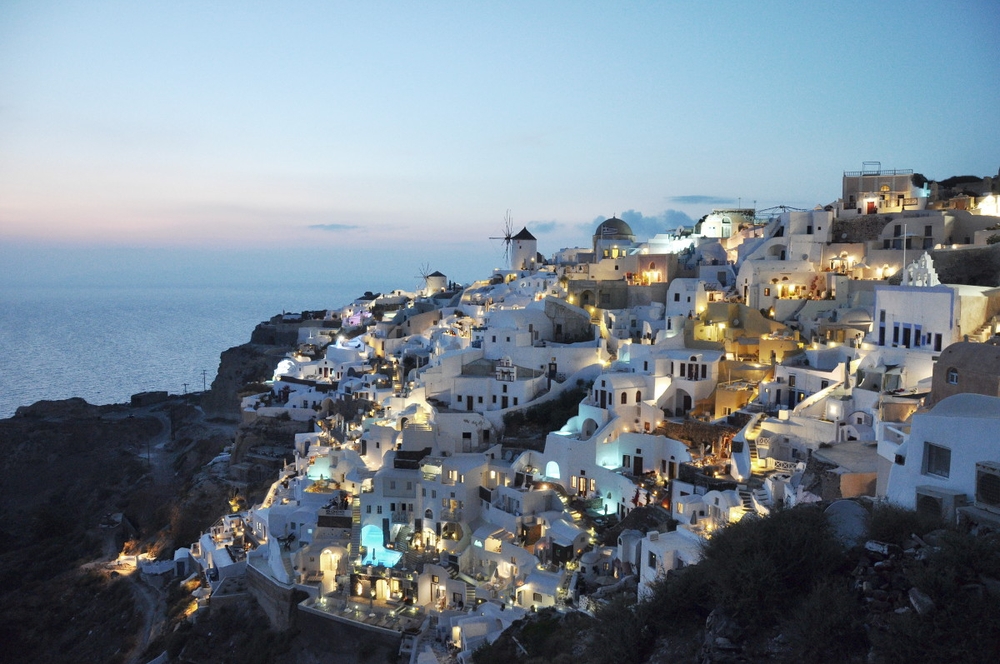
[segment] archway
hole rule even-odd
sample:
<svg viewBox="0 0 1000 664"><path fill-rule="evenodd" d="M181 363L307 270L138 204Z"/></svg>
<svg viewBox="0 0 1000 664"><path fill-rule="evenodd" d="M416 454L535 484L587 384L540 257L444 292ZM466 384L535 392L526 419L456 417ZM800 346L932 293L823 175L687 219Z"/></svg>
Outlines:
<svg viewBox="0 0 1000 664"><path fill-rule="evenodd" d="M336 592L338 588L337 586L336 577L346 572L346 551L341 547L327 547L322 551L320 559L320 569L322 573L322 582L321 587L323 595Z"/></svg>
<svg viewBox="0 0 1000 664"><path fill-rule="evenodd" d="M554 461L550 461L546 463L545 472L545 476L551 479L561 479L560 470L558 463Z"/></svg>
<svg viewBox="0 0 1000 664"><path fill-rule="evenodd" d="M593 436L593 434L597 431L598 427L597 422L591 418L587 418L583 423L581 430L581 440L586 440Z"/></svg>

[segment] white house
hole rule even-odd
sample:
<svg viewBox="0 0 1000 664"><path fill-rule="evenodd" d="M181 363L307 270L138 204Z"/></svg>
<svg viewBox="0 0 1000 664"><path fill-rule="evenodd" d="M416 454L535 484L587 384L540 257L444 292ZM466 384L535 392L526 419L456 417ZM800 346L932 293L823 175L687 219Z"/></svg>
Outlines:
<svg viewBox="0 0 1000 664"><path fill-rule="evenodd" d="M909 437L896 449L894 463L890 471L886 496L890 501L908 508L933 511L953 522L957 516L956 509L966 504L972 504L990 513L1000 512L1000 398L969 393L950 396L937 403L931 410L913 415Z"/></svg>

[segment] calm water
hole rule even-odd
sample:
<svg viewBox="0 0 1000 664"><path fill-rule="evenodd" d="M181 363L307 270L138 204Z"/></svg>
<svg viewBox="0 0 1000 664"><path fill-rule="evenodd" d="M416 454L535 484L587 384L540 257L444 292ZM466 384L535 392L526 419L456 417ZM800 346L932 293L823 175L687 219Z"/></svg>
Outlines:
<svg viewBox="0 0 1000 664"><path fill-rule="evenodd" d="M61 399L79 395L92 404L125 403L133 393L160 389L175 393L200 390L214 379L222 350L247 342L256 323L282 312L340 307L365 291L356 287L312 286L214 287L36 287L0 289L0 417L12 416L17 407L45 399Z"/></svg>

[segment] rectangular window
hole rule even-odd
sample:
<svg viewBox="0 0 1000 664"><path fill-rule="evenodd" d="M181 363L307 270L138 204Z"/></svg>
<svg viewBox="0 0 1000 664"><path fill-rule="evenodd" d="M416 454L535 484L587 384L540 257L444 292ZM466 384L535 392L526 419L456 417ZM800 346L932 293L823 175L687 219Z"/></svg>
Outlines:
<svg viewBox="0 0 1000 664"><path fill-rule="evenodd" d="M686 369L686 363L681 363L680 368L680 376L682 377L686 377L685 373Z"/></svg>
<svg viewBox="0 0 1000 664"><path fill-rule="evenodd" d="M533 594L533 601L538 602L542 601L542 597L541 593L535 592Z"/></svg>
<svg viewBox="0 0 1000 664"><path fill-rule="evenodd" d="M382 505L378 505L377 508L377 514L381 514L383 513L383 509Z"/></svg>
<svg viewBox="0 0 1000 664"><path fill-rule="evenodd" d="M675 302L679 302L680 300L680 295L679 293L675 293L674 296L674 300Z"/></svg>
<svg viewBox="0 0 1000 664"><path fill-rule="evenodd" d="M950 449L927 442L925 442L924 457L924 474L934 475L939 477L948 478L950 474L950 458L951 454Z"/></svg>
<svg viewBox="0 0 1000 664"><path fill-rule="evenodd" d="M769 287L765 287L764 290L764 296L770 296L770 289Z"/></svg>
<svg viewBox="0 0 1000 664"><path fill-rule="evenodd" d="M707 364L702 364L701 367L701 378L704 379L707 377Z"/></svg>
<svg viewBox="0 0 1000 664"><path fill-rule="evenodd" d="M934 338L934 351L941 351L942 343L942 335L939 333L935 333Z"/></svg>
<svg viewBox="0 0 1000 664"><path fill-rule="evenodd" d="M900 323L894 323L893 330L893 335L892 342L893 346L897 346L899 342L900 334Z"/></svg>
<svg viewBox="0 0 1000 664"><path fill-rule="evenodd" d="M477 398L477 402L480 404L484 403L483 402L483 396L478 396Z"/></svg>
<svg viewBox="0 0 1000 664"><path fill-rule="evenodd" d="M902 331L903 331L902 338L902 346L909 348L911 343L911 326L908 324L903 326Z"/></svg>
<svg viewBox="0 0 1000 664"><path fill-rule="evenodd" d="M369 514L371 513L371 505L367 505L369 506L366 506L366 513Z"/></svg>
<svg viewBox="0 0 1000 664"><path fill-rule="evenodd" d="M922 330L920 326L914 326L914 331L913 340L914 340L913 347L920 347L922 339Z"/></svg>
<svg viewBox="0 0 1000 664"><path fill-rule="evenodd" d="M656 568L656 554L653 552L648 552L648 567L654 569Z"/></svg>

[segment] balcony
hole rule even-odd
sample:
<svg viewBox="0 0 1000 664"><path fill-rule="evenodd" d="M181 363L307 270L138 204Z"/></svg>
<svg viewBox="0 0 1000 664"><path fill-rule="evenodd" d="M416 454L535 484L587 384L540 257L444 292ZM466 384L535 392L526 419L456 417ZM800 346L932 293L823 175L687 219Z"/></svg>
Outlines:
<svg viewBox="0 0 1000 664"><path fill-rule="evenodd" d="M463 510L459 509L460 510L443 510L440 515L441 521L454 522L462 522Z"/></svg>
<svg viewBox="0 0 1000 664"><path fill-rule="evenodd" d="M395 524L409 524L412 520L412 512L406 511L395 511L391 513L391 522Z"/></svg>

